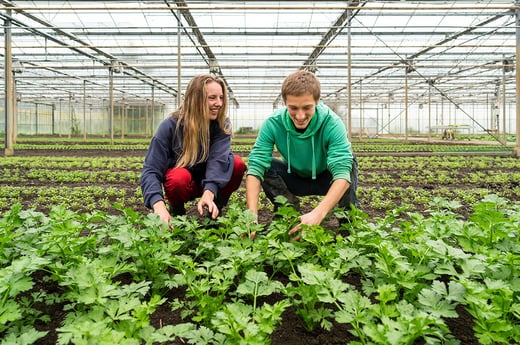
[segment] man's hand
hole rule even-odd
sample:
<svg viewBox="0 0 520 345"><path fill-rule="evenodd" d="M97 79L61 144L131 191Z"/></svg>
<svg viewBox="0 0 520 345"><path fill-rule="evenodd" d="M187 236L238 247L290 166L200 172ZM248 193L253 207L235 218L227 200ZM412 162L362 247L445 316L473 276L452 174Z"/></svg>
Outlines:
<svg viewBox="0 0 520 345"><path fill-rule="evenodd" d="M302 226L301 227L302 224L309 225L320 225L324 217L321 214L318 209L314 209L314 210L301 216L300 217L300 223L291 229L288 233L289 237L290 236L296 235L292 238L293 242L295 240L300 240L303 233Z"/></svg>
<svg viewBox="0 0 520 345"><path fill-rule="evenodd" d="M296 240L300 239L301 233L300 229L302 224L311 225L320 225L325 217L333 208L339 201L348 188L349 184L347 180L341 179L336 179L332 184L327 193L315 209L308 213L304 214L300 217L300 223L288 232L289 236L296 234L296 236L292 240Z"/></svg>

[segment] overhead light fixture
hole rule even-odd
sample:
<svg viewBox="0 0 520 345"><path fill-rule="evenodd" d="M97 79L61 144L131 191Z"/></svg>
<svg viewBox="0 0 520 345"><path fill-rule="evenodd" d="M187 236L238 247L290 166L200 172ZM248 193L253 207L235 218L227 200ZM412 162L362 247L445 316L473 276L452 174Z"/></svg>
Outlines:
<svg viewBox="0 0 520 345"><path fill-rule="evenodd" d="M510 60L504 59L502 63L503 65L504 72L513 72L514 70L514 65L512 60Z"/></svg>
<svg viewBox="0 0 520 345"><path fill-rule="evenodd" d="M24 70L24 66L22 62L21 61L17 59L13 59L11 68L13 73L22 74Z"/></svg>
<svg viewBox="0 0 520 345"><path fill-rule="evenodd" d="M124 69L124 68L123 64L119 61L115 59L114 59L112 60L111 61L111 65L110 67L114 73L122 73Z"/></svg>
<svg viewBox="0 0 520 345"><path fill-rule="evenodd" d="M406 73L410 73L415 71L416 70L415 61L411 59L408 59L404 61L406 68Z"/></svg>
<svg viewBox="0 0 520 345"><path fill-rule="evenodd" d="M316 63L316 61L314 61L314 62L309 65L308 64L307 70L310 72L315 74L316 73L318 69Z"/></svg>
<svg viewBox="0 0 520 345"><path fill-rule="evenodd" d="M221 71L220 67L217 62L216 59L210 59L209 62L209 72L214 75L219 75Z"/></svg>

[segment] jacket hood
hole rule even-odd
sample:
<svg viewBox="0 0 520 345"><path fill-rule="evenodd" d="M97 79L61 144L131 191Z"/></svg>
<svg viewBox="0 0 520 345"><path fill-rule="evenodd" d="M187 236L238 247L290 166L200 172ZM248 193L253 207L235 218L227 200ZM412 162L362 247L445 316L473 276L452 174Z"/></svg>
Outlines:
<svg viewBox="0 0 520 345"><path fill-rule="evenodd" d="M318 130L321 126L325 118L329 114L330 109L321 102L316 105L314 113L305 132L301 133L297 131L288 112L287 108L284 109L283 118L283 122L284 126L287 130L288 136L295 136L301 138L307 138L313 136Z"/></svg>
<svg viewBox="0 0 520 345"><path fill-rule="evenodd" d="M290 149L291 145L291 140L305 140L310 138L312 155L310 158L311 164L312 178L316 179L317 174L315 144L315 135L329 114L330 109L321 102L316 105L314 113L305 132L301 133L297 131L288 112L287 108L285 108L282 118L283 120L283 124L287 132L286 138L288 151L287 154L288 168L288 172L291 173L291 167L292 153Z"/></svg>

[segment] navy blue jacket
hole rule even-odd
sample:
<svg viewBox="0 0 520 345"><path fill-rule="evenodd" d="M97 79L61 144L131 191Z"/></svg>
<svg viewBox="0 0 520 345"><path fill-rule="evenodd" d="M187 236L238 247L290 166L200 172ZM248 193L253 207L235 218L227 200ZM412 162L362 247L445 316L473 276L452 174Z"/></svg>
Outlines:
<svg viewBox="0 0 520 345"><path fill-rule="evenodd" d="M145 159L142 171L140 181L145 206L151 209L158 200L164 200L163 191L163 185L166 171L175 166L181 152L182 140L182 133L183 125L179 129L179 135L175 135L175 130L177 119L170 116L164 120L160 124L155 135L152 139L147 153ZM231 151L231 136L223 132L218 125L217 121L211 121L210 128L210 151L207 161L187 168L191 172L194 179L201 181L203 189L212 191L216 198L218 189L225 187L230 181L234 166L234 157ZM229 124L229 119L227 119L227 124Z"/></svg>

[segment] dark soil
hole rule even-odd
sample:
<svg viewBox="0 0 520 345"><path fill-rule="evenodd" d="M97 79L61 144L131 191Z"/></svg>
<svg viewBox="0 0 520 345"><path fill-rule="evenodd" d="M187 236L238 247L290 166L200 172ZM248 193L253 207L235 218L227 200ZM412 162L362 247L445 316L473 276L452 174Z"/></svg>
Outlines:
<svg viewBox="0 0 520 345"><path fill-rule="evenodd" d="M271 340L273 345L343 345L358 339L349 332L349 327L342 324L334 324L330 331L318 330L311 332L307 331L299 316L295 314L293 309L287 309L283 315L283 320L272 335ZM146 152L142 150L126 151L109 150L105 151L91 150L65 150L48 152L44 150L16 150L16 156L42 155L63 156L79 156L83 157L96 156L118 157L127 156L140 156L144 157ZM445 320L453 335L464 345L480 344L474 336L472 317L460 306L457 310L459 318ZM50 315L51 319L50 323L41 322L37 324L38 329L49 332L47 336L37 342L38 345L49 345L57 343L57 336L55 329L59 327L66 313L59 305L50 309L43 304L39 306L44 314ZM178 312L172 312L170 306L166 303L157 309L150 319L155 328L167 325L172 325L183 322ZM259 222L264 223L270 223L273 216L270 203L266 200L262 200L266 206L259 212ZM59 292L59 286L54 286L44 281L39 275L36 280L40 284L34 287L34 291L40 289L48 291ZM368 208L361 208L372 218L385 216L384 212ZM338 221L332 216L323 226L333 229L338 226ZM183 297L183 291L173 289L168 293L167 298ZM344 278L354 286L359 286L359 277L354 276ZM168 343L172 345L182 345L186 344L182 339ZM136 205L137 211L150 212L142 205ZM188 215L195 215L196 209L188 209ZM432 188L418 185L417 188ZM136 186L129 186L130 190L134 190ZM42 204L42 211L46 210ZM301 211L305 211L304 204ZM418 345L425 342L417 342ZM399 200L395 200L397 205Z"/></svg>

